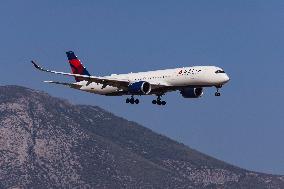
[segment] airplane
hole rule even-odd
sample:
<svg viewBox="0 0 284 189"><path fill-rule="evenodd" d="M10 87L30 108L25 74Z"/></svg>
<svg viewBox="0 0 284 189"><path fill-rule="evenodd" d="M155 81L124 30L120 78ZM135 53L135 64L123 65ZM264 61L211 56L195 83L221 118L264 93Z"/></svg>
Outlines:
<svg viewBox="0 0 284 189"><path fill-rule="evenodd" d="M90 75L90 74L77 57L73 51L68 51L66 54L71 67L72 73L61 72L48 70L41 67L34 61L31 61L35 68L41 71L56 74L73 77L75 78L76 82L72 83L53 81L45 81L43 82L66 86L75 89L106 96L118 96L127 95L131 97L126 98L126 103L135 104L139 104L139 99L133 96L151 95L155 95L157 98L152 101L152 104L161 105L166 105L166 102L160 98L168 92L179 91L183 98L200 98L203 94L204 88L209 87L215 87L216 91L215 96L221 96L219 89L230 80L230 79L223 69L215 66L196 66L152 71L123 74L112 74L108 76L99 77Z"/></svg>

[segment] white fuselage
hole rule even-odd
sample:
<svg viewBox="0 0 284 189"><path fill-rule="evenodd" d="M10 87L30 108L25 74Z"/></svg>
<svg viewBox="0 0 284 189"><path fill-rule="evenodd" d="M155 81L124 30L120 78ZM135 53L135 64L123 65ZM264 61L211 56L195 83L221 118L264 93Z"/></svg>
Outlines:
<svg viewBox="0 0 284 189"><path fill-rule="evenodd" d="M140 81L145 81L153 84L179 88L188 87L204 87L221 86L230 80L229 79L228 75L220 68L213 66L194 66L192 67L187 67L171 69L153 71L133 73L123 74L113 74L110 76L106 76L103 78L114 79L118 79L127 80L131 82L129 83L134 83ZM102 84L93 83L87 84L87 81L83 81L76 83L83 86L79 89L85 91L103 95L121 95L122 90L115 87L109 86L103 87ZM216 73L219 69L223 73Z"/></svg>

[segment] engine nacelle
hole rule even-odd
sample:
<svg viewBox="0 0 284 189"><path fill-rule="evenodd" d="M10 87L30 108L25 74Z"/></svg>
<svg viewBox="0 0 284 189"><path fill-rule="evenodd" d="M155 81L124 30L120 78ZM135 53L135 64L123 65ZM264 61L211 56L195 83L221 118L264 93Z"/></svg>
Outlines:
<svg viewBox="0 0 284 189"><path fill-rule="evenodd" d="M203 88L185 88L181 90L180 91L180 92L184 98L198 98L202 96L203 94Z"/></svg>
<svg viewBox="0 0 284 189"><path fill-rule="evenodd" d="M129 91L131 94L146 95L150 93L151 91L151 84L145 81L138 81L140 82L131 83L128 87Z"/></svg>

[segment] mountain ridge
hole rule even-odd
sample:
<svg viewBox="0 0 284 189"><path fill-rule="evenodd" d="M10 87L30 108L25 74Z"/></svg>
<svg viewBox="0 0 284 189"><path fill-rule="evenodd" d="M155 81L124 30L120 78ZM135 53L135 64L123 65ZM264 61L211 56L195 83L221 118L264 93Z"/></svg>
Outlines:
<svg viewBox="0 0 284 189"><path fill-rule="evenodd" d="M18 86L1 86L0 91L0 128L1 132L0 145L0 187L7 188L11 187L28 188L68 188L72 187L85 188L284 188L284 176L267 174L250 171L229 164L211 157L162 135L155 133L151 130L140 125L117 116L98 107L85 105L74 105L63 99L56 98L42 92Z"/></svg>

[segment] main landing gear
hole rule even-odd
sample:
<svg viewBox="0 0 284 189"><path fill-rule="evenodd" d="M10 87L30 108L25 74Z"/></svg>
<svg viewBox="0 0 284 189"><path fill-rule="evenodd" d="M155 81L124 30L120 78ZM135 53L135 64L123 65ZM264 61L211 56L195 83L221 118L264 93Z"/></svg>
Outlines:
<svg viewBox="0 0 284 189"><path fill-rule="evenodd" d="M156 100L154 100L153 99L152 104L162 105L166 105L166 101L162 101L161 98L162 95L158 95ZM131 98L127 98L126 101L127 104L139 104L139 99L135 99L133 95L132 94Z"/></svg>
<svg viewBox="0 0 284 189"><path fill-rule="evenodd" d="M218 86L216 86L217 91L215 92L215 96L221 96L221 93L219 91L220 88L222 88L222 85Z"/></svg>
<svg viewBox="0 0 284 189"><path fill-rule="evenodd" d="M132 94L131 98L127 98L126 101L126 103L135 104L139 104L139 99L135 99L133 95Z"/></svg>
<svg viewBox="0 0 284 189"><path fill-rule="evenodd" d="M153 104L162 105L166 105L166 101L161 101L161 97L160 94L157 98L157 100L153 100L152 103Z"/></svg>

